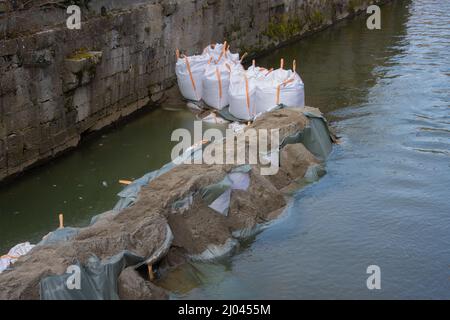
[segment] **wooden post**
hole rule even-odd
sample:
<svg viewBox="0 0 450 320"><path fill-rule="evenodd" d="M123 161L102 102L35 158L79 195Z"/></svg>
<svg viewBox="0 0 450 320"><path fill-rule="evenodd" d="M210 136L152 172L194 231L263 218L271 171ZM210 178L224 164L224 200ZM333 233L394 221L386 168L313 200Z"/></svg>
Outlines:
<svg viewBox="0 0 450 320"><path fill-rule="evenodd" d="M134 182L127 180L119 180L119 184L126 185L130 185Z"/></svg>
<svg viewBox="0 0 450 320"><path fill-rule="evenodd" d="M63 229L64 227L64 219L63 214L59 214L59 229Z"/></svg>
<svg viewBox="0 0 450 320"><path fill-rule="evenodd" d="M150 281L154 281L155 279L155 278L152 266L153 265L149 264L146 266L148 267L148 271L149 279Z"/></svg>
<svg viewBox="0 0 450 320"><path fill-rule="evenodd" d="M242 56L240 60L241 64L242 62L248 54L246 51Z"/></svg>

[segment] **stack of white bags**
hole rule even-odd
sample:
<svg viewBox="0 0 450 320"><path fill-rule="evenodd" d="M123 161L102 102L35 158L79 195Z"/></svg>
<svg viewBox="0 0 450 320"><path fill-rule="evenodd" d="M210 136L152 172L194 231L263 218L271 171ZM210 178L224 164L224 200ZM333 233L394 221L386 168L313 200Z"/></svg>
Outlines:
<svg viewBox="0 0 450 320"><path fill-rule="evenodd" d="M203 100L208 106L220 110L229 105L229 112L235 117L242 120L251 120L257 115L271 110L282 104L292 107L301 107L305 105L304 96L304 85L302 80L295 70L295 60L293 70L285 70L283 59L281 63L280 68L276 70L267 70L254 64L246 71L242 65L239 55L231 53L226 43L225 43L212 45L205 48L202 55L190 56L181 56L177 53L176 73L180 90L185 99L199 102Z"/></svg>

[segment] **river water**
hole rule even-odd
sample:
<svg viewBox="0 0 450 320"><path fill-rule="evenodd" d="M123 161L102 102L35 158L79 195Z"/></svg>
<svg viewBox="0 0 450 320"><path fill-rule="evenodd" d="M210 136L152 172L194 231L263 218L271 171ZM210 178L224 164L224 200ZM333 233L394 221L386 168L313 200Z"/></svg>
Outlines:
<svg viewBox="0 0 450 320"><path fill-rule="evenodd" d="M306 87L307 104L321 109L333 123L341 139L327 162L327 175L318 182L298 191L281 219L268 229L242 245L241 250L231 258L212 264L192 263L169 274L161 284L175 291L174 298L254 299L331 298L450 298L450 2L427 0L402 1L382 7L382 30L367 30L364 17L345 22L259 59L258 64L276 67L282 57L288 62L295 58ZM121 188L117 180L136 178L168 162L173 144L169 143L171 131L180 127L192 128L193 116L181 106L178 110L157 110L85 142L79 149L38 169L0 190L0 250L4 251L16 243L27 240L35 242L57 226L57 214L63 211L67 225L84 226L93 215L111 208L117 199L115 195ZM381 269L381 290L369 291L366 285L368 265L378 265Z"/></svg>

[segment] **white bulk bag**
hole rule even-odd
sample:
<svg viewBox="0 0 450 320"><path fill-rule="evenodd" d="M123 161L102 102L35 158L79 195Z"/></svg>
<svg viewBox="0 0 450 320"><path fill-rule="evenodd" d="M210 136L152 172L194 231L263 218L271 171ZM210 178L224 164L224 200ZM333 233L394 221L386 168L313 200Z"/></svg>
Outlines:
<svg viewBox="0 0 450 320"><path fill-rule="evenodd" d="M230 61L225 64L229 66L231 70L231 74L235 74L243 72L245 72L245 68L243 66L240 62L236 62Z"/></svg>
<svg viewBox="0 0 450 320"><path fill-rule="evenodd" d="M209 46L204 49L203 54L208 56L213 59L211 60L217 64L228 63L226 62L240 63L240 57L239 53L233 53L227 48L224 47L227 46L227 42L223 44L214 44Z"/></svg>
<svg viewBox="0 0 450 320"><path fill-rule="evenodd" d="M298 74L290 70L279 69L272 72L264 78L258 78L256 84L257 87L256 92L256 113L263 113L269 111L278 105L283 104L290 107L301 107L305 105L304 94L304 86L303 82Z"/></svg>
<svg viewBox="0 0 450 320"><path fill-rule="evenodd" d="M228 50L225 55L226 60L230 61L237 64L238 62L240 65L240 57L239 53L230 53L232 52Z"/></svg>
<svg viewBox="0 0 450 320"><path fill-rule="evenodd" d="M203 80L203 99L205 103L209 106L214 108L220 110L229 104L229 98L228 93L230 78L230 73L232 69L229 64L216 64L212 63L206 66L205 74Z"/></svg>
<svg viewBox="0 0 450 320"><path fill-rule="evenodd" d="M22 243L15 246L7 253L9 254L0 257L0 273L1 273L5 270L12 264L16 262L20 257L25 255L34 248L34 245L32 245L28 242L24 243Z"/></svg>
<svg viewBox="0 0 450 320"><path fill-rule="evenodd" d="M295 72L291 70L278 69L273 72L273 78L277 81L280 86L280 92L279 103L291 107L302 107L305 105L304 90L304 85L302 80L300 76Z"/></svg>
<svg viewBox="0 0 450 320"><path fill-rule="evenodd" d="M251 79L261 79L266 77L266 75L270 74L270 70L266 70L268 69L262 67L258 67L254 65L251 65L247 70L247 76Z"/></svg>
<svg viewBox="0 0 450 320"><path fill-rule="evenodd" d="M246 120L251 120L255 113L255 101L256 91L255 80L247 76L246 72L232 72L231 74L229 90L229 112L235 117L239 119Z"/></svg>
<svg viewBox="0 0 450 320"><path fill-rule="evenodd" d="M224 51L224 44L211 44L204 49L203 54L207 55L215 60L219 60L218 59L223 51Z"/></svg>
<svg viewBox="0 0 450 320"><path fill-rule="evenodd" d="M176 65L176 73L179 87L180 91L184 98L189 100L196 101L201 101L203 94L202 90L204 73L209 60L208 56L204 55L196 56L186 57L178 59Z"/></svg>

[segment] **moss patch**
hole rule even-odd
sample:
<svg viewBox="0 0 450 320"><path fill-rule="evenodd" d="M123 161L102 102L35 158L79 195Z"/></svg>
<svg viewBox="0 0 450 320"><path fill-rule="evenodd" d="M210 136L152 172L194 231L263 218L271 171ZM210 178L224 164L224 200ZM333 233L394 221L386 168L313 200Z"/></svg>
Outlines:
<svg viewBox="0 0 450 320"><path fill-rule="evenodd" d="M77 50L69 56L68 55L67 59L72 60L78 60L89 59L95 56L94 54L90 52L85 48L81 48Z"/></svg>
<svg viewBox="0 0 450 320"><path fill-rule="evenodd" d="M279 40L283 41L288 39L296 35L300 34L303 26L299 18L289 19L286 17L279 21L275 20L277 19L272 19L268 26L267 30L264 33L267 37L273 40Z"/></svg>
<svg viewBox="0 0 450 320"><path fill-rule="evenodd" d="M322 13L319 11L315 11L311 16L311 22L313 26L314 27L318 27L322 25L324 21L324 17Z"/></svg>

